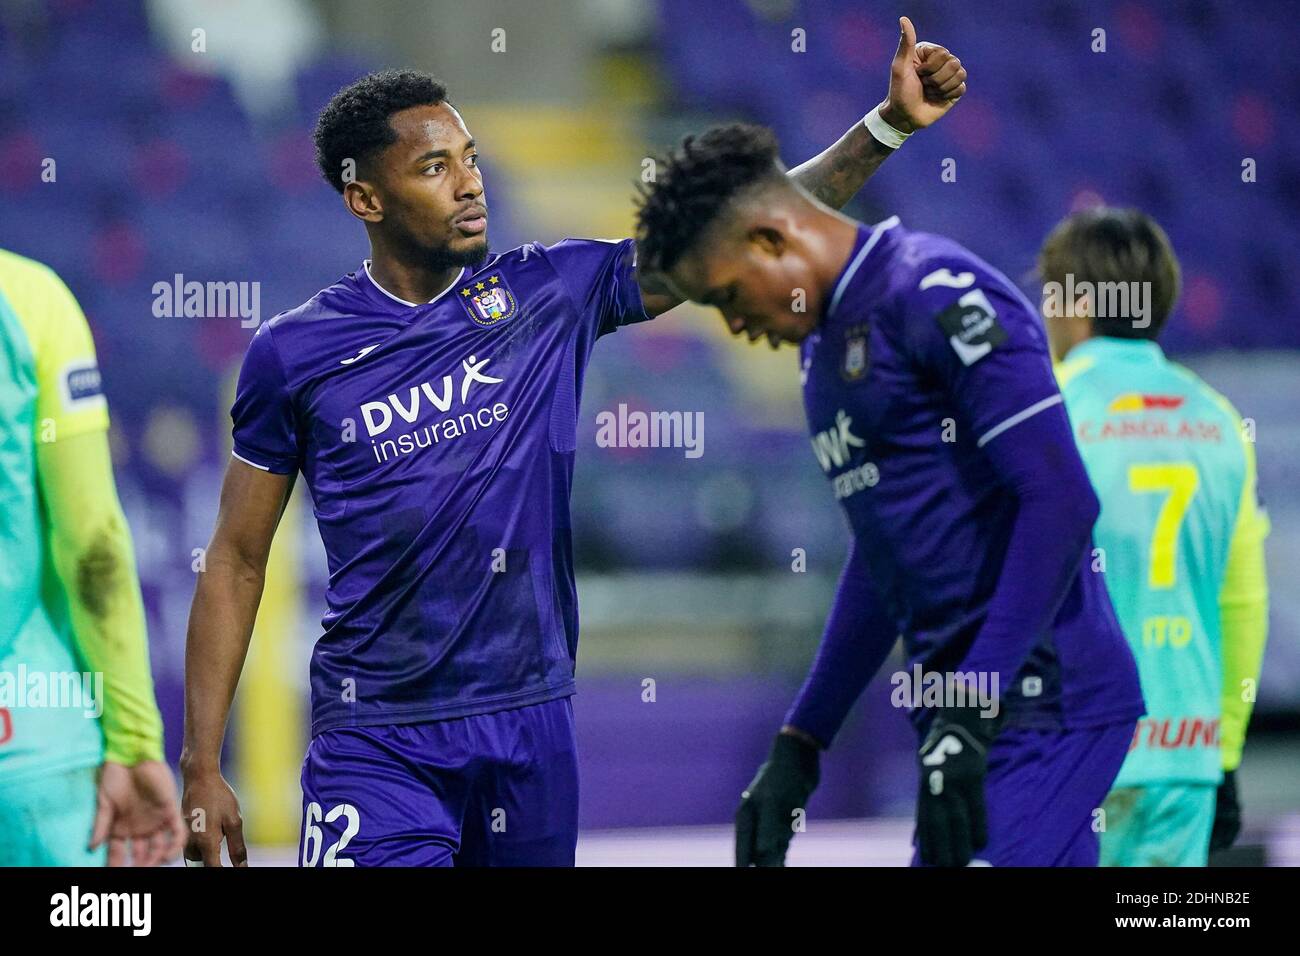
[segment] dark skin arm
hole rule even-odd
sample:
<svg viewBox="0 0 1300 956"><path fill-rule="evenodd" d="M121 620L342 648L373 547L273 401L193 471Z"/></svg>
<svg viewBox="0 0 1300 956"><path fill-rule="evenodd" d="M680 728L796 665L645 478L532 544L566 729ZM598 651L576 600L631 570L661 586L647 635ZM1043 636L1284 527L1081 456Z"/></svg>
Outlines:
<svg viewBox="0 0 1300 956"><path fill-rule="evenodd" d="M946 113L966 91L966 73L959 60L945 48L931 43L917 43L913 26L907 17L900 19L899 45L891 65L888 95L879 106L882 119L899 132L910 133L930 125ZM875 139L862 122L858 122L826 150L789 171L789 175L815 198L831 208L840 209L854 196L894 150ZM645 275L638 278L646 313L651 316L662 314L683 301L669 291L660 277Z"/></svg>
<svg viewBox="0 0 1300 956"><path fill-rule="evenodd" d="M824 204L836 209L841 209L878 169L896 150L881 143L872 136L863 123L859 122L828 149L791 170L789 174L798 184ZM888 123L890 114L883 103L881 107L882 116Z"/></svg>
<svg viewBox="0 0 1300 956"><path fill-rule="evenodd" d="M294 476L265 472L232 458L223 483L216 526L206 554L204 570L199 574L189 622L185 668L186 708L181 768L184 788L182 808L189 831L184 857L208 866L221 866L221 844L224 837L233 866L248 865L238 799L220 772L220 753L231 704L249 645L263 588L267 561L274 533L292 492Z"/></svg>

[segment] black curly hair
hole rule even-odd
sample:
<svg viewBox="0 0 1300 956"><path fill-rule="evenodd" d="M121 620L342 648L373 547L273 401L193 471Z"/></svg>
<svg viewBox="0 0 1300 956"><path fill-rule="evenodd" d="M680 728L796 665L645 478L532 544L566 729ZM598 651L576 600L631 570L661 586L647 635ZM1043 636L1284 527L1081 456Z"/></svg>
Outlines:
<svg viewBox="0 0 1300 956"><path fill-rule="evenodd" d="M389 121L392 114L411 107L437 104L447 101L445 86L431 75L411 70L389 70L366 75L336 93L319 115L314 133L317 165L324 179L341 194L344 188L343 163L351 158L359 167L398 138Z"/></svg>
<svg viewBox="0 0 1300 956"><path fill-rule="evenodd" d="M649 272L666 273L672 269L725 207L743 191L765 181L786 180L778 164L778 143L773 133L765 127L749 124L734 124L715 127L698 136L687 136L678 148L656 161L655 181L641 186L638 199L637 242L639 267Z"/></svg>

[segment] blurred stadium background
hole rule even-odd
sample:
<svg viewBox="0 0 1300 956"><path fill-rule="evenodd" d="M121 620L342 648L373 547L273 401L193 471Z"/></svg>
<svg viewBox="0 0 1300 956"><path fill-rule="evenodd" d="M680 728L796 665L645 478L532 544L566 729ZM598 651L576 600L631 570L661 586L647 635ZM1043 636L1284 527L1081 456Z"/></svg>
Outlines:
<svg viewBox="0 0 1300 956"><path fill-rule="evenodd" d="M1300 217L1300 105L1291 82L1300 42L1292 2L915 2L911 0L425 0L0 0L0 245L53 265L81 300L95 333L109 399L120 490L134 533L150 622L154 671L173 761L181 741L184 636L197 551L207 543L228 448L230 382L251 332L235 317L156 318L153 285L184 280L258 283L262 318L300 303L365 257L364 234L315 171L309 137L316 113L336 89L372 68L412 65L443 77L482 149L495 248L571 236L629 235L632 187L644 157L707 123L740 117L773 125L792 165L821 149L882 98L899 13L962 57L972 89L953 114L892 158L849 210L869 222L897 212L909 226L950 234L1031 288L1030 272L1040 239L1063 214L1095 201L1142 206L1166 227L1182 259L1186 287L1164 343L1257 422L1261 486L1271 511L1272 633L1241 778L1248 825L1238 862L1300 863L1300 474L1300 278L1293 261ZM668 317L602 341L589 374L573 507L582 613L577 709L583 780L581 862L728 863L730 816L811 660L848 537L805 441L793 354L731 344L713 314L685 306ZM272 574L227 744L227 774L241 796L256 862L292 862L299 823L298 771L305 743L306 662L323 608L324 557L302 488L278 536ZM880 681L866 694L828 759L792 863L905 863L914 780L911 732ZM692 461L678 449L604 449L595 444L595 414L619 405L705 412L705 454ZM793 30L805 30L806 52L792 51ZM940 179L944 160L955 159L956 181ZM1243 160L1254 159L1255 181L1243 181ZM38 175L54 158L54 182Z"/></svg>

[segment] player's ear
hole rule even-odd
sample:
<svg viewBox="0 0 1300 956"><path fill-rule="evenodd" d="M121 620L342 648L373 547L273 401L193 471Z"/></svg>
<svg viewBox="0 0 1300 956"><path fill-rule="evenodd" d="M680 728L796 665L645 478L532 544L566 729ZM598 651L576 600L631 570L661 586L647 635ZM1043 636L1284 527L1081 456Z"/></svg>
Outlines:
<svg viewBox="0 0 1300 956"><path fill-rule="evenodd" d="M354 180L345 185L343 195L345 204L351 213L357 218L367 222L380 222L383 218L382 203L373 185L362 181Z"/></svg>
<svg viewBox="0 0 1300 956"><path fill-rule="evenodd" d="M751 248L764 255L774 258L779 258L784 254L786 247L785 235L777 228L767 225L756 225L749 230L747 237Z"/></svg>

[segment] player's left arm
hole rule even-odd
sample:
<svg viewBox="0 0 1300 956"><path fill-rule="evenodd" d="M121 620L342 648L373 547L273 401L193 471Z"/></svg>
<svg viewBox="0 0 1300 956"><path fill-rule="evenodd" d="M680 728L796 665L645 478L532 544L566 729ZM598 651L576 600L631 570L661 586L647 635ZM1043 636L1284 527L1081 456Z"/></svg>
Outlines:
<svg viewBox="0 0 1300 956"><path fill-rule="evenodd" d="M1085 554L1100 507L1075 444L1062 399L1053 376L1043 330L1027 301L1003 278L957 258L946 265L929 263L904 297L907 344L924 380L947 393L966 452L983 454L993 470L992 481L1009 489L1017 501L1003 560L985 618L957 672L992 677L998 697L1002 699L1036 643L1047 634ZM1004 706L942 706L931 713L927 735L918 753L917 849L924 864L965 866L988 841L984 786L989 754L1006 716Z"/></svg>
<svg viewBox="0 0 1300 956"><path fill-rule="evenodd" d="M163 757L162 723L153 695L144 613L129 530L115 490L107 435L93 431L38 445L38 468L42 496L46 507L53 564L67 594L73 633L79 651L92 671L103 674L106 682L103 722L106 760L128 766Z"/></svg>
<svg viewBox="0 0 1300 956"><path fill-rule="evenodd" d="M1241 763L1244 740L1260 676L1268 626L1268 592L1264 544L1270 529L1267 515L1258 502L1256 462L1253 443L1246 440L1239 426L1245 460L1246 472L1219 599L1223 669L1220 739L1223 778L1216 795L1216 808L1210 843L1211 852L1230 848L1241 830L1241 808L1234 774Z"/></svg>
<svg viewBox="0 0 1300 956"><path fill-rule="evenodd" d="M956 56L942 46L927 42L917 43L914 27L908 17L901 17L899 44L891 65L887 97L877 107L879 118L899 134L906 135L931 125L944 115L966 92L967 73ZM863 120L857 123L829 148L789 171L791 177L819 201L835 209L843 208L897 148L876 139ZM682 301L665 286L662 277L638 275L646 315L653 316L664 313Z"/></svg>
<svg viewBox="0 0 1300 956"><path fill-rule="evenodd" d="M1222 639L1224 680L1222 695L1221 747L1224 771L1235 771L1240 764L1245 735L1255 697L1267 637L1269 601L1264 544L1270 529L1266 512L1259 506L1253 444L1243 439L1247 470L1219 600Z"/></svg>
<svg viewBox="0 0 1300 956"><path fill-rule="evenodd" d="M1074 441L1066 411L1052 371L1042 327L1027 302L1001 279L957 262L949 267L927 269L910 301L916 318L909 323L918 361L951 397L958 423L990 463L999 481L1014 492L1018 505L1000 573L984 622L959 670L996 674L1003 694L1037 642L1048 630L1086 553L1100 505Z"/></svg>
<svg viewBox="0 0 1300 956"><path fill-rule="evenodd" d="M28 304L38 325L33 344L37 377L36 466L52 563L66 593L75 643L91 670L104 674L107 686L102 723L105 740L105 759L128 766L162 758L162 725L153 694L145 620L129 530L117 496L107 436L108 418L94 347L87 321L71 292L53 272L45 270L37 275L44 287L40 298Z"/></svg>
<svg viewBox="0 0 1300 956"><path fill-rule="evenodd" d="M106 430L108 423L90 331L75 297L51 271L42 274L44 293L34 307L40 330L34 345L37 374L36 466L52 565L66 596L73 640L87 667L104 678L101 724L104 747L91 849L108 840L110 865L125 863L128 849L134 865L154 865L177 855L183 835L172 773L163 761L163 729L153 690L145 618L130 531L117 496Z"/></svg>
<svg viewBox="0 0 1300 956"><path fill-rule="evenodd" d="M40 488L47 515L51 561L67 596L72 636L87 669L103 678L101 727L104 739L104 762L99 773L96 814L88 845L93 849L107 841L109 865L151 866L176 858L184 835L173 775L164 761L162 722L154 696L145 620L130 531L116 494L107 435L102 431L88 431L38 445L37 457Z"/></svg>

